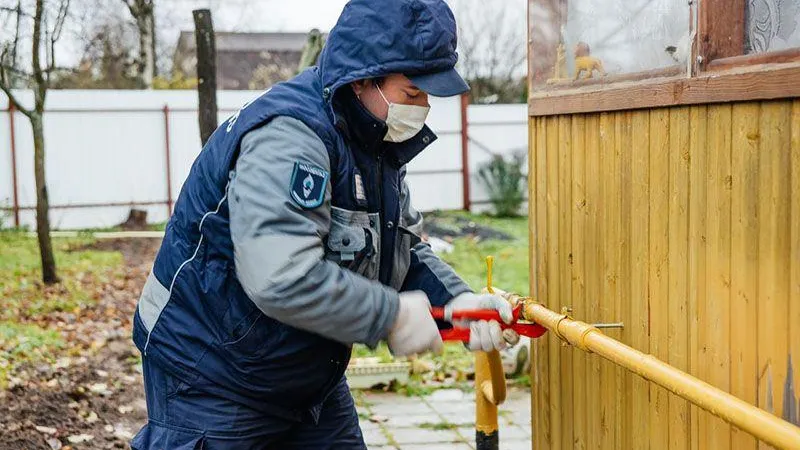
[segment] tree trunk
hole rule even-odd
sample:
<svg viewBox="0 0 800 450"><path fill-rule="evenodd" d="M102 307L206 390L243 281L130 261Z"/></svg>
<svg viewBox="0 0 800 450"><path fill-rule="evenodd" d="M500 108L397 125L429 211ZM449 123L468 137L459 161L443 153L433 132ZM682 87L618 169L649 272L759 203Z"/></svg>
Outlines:
<svg viewBox="0 0 800 450"><path fill-rule="evenodd" d="M156 78L158 74L157 61L157 54L156 50L157 44L157 39L155 19L154 7L151 6L150 13L150 40L151 46L150 53L152 62L151 67L151 80ZM152 88L152 81L151 86Z"/></svg>
<svg viewBox="0 0 800 450"><path fill-rule="evenodd" d="M140 13L136 18L137 26L139 33L139 73L142 84L146 88L152 88L153 81L155 70L155 54L154 50L155 46L154 25L153 11L152 8L148 11Z"/></svg>
<svg viewBox="0 0 800 450"><path fill-rule="evenodd" d="M50 236L49 205L45 173L45 147L42 112L34 111L30 118L33 132L34 146L34 168L37 199L36 213L37 233L41 259L43 281L47 284L52 284L59 281L56 270L56 265Z"/></svg>
<svg viewBox="0 0 800 450"><path fill-rule="evenodd" d="M214 30L210 11L206 9L193 11L197 54L197 66L199 109L199 124L202 144L204 145L217 127L216 77L216 54Z"/></svg>
<svg viewBox="0 0 800 450"><path fill-rule="evenodd" d="M148 226L147 221L147 211L138 209L131 209L129 213L128 219L120 225L121 229L128 231L135 230L139 231L143 230L147 230Z"/></svg>

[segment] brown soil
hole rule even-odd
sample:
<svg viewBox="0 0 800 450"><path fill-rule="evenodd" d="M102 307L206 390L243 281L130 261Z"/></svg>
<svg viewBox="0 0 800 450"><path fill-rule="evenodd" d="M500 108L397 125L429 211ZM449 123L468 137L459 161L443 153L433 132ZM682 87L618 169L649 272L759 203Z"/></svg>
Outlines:
<svg viewBox="0 0 800 450"><path fill-rule="evenodd" d="M16 370L7 390L0 392L0 449L92 449L129 448L130 438L146 423L146 409L137 350L131 341L131 322L141 288L149 272L160 241L156 239L103 240L94 245L93 249L122 252L126 264L124 277L95 287L100 293L98 303L78 314L54 313L28 322L46 323L49 328L58 330L72 346L54 363L29 364Z"/></svg>

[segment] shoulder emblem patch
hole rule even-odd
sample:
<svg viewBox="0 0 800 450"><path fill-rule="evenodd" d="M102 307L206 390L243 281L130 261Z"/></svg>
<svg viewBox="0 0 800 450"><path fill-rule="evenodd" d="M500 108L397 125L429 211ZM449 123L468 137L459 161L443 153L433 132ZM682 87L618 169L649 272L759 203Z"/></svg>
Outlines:
<svg viewBox="0 0 800 450"><path fill-rule="evenodd" d="M305 163L297 161L294 165L294 169L290 184L290 195L293 201L301 207L307 209L317 208L323 203L329 176L328 172L318 167Z"/></svg>

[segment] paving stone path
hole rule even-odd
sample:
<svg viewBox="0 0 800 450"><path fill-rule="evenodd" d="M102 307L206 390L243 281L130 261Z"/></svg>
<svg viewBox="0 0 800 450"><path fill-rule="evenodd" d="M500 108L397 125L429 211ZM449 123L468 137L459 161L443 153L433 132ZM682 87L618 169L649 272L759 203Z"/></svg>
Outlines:
<svg viewBox="0 0 800 450"><path fill-rule="evenodd" d="M437 390L431 395L420 397L409 397L392 393L382 393L367 391L354 391L361 426L368 448L378 450L403 450L424 449L428 450L451 449L459 450L475 449L475 407L474 394L455 389ZM500 450L531 450L530 405L530 390L514 388L509 390L506 401L500 408L499 418L500 428ZM371 421L371 417L382 418L386 421Z"/></svg>

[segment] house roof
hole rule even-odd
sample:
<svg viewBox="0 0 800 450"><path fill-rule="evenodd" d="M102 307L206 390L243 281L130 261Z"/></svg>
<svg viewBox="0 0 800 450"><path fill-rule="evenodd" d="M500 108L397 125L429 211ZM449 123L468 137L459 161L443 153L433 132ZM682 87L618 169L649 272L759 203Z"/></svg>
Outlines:
<svg viewBox="0 0 800 450"><path fill-rule="evenodd" d="M293 76L300 61L303 50L308 40L309 33L301 32L269 32L259 33L215 32L215 39L217 58L217 84L220 89L263 89ZM196 69L196 41L193 31L182 31L174 55L174 62L177 68L189 76L194 76Z"/></svg>
<svg viewBox="0 0 800 450"><path fill-rule="evenodd" d="M301 52L308 38L308 33L304 32L260 32L256 33L224 32L215 32L215 37L217 53L226 52L276 51L283 52L289 52L294 51ZM193 31L181 31L178 43L178 49L185 51L195 51L196 43Z"/></svg>

